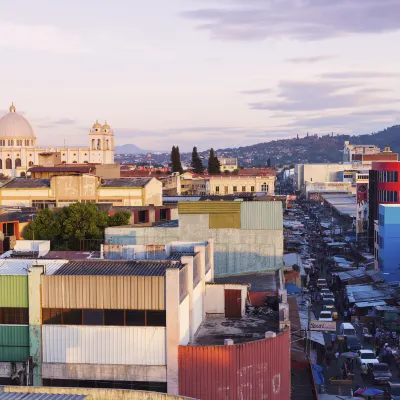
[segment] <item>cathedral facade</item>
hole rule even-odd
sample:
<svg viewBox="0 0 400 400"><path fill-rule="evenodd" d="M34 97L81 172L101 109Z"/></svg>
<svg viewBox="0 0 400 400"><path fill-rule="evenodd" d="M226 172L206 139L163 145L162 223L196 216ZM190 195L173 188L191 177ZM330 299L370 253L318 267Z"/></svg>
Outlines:
<svg viewBox="0 0 400 400"><path fill-rule="evenodd" d="M89 147L72 147L68 146L60 147L36 147L36 135L29 122L21 115L17 113L13 103L9 108L9 112L0 119L0 172L6 176L15 177L21 177L26 176L27 170L34 165L39 165L39 156L54 153L60 153L61 163L68 164L110 164L114 163L114 133L110 126L106 123L102 125L97 121L90 130L88 135Z"/></svg>

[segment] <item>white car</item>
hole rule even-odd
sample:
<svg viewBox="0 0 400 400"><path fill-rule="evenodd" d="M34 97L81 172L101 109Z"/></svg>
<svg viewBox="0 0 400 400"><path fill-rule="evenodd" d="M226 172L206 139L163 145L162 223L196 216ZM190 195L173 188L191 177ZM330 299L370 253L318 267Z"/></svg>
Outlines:
<svg viewBox="0 0 400 400"><path fill-rule="evenodd" d="M319 317L319 321L325 321L332 322L333 320L332 313L329 311L323 310L322 312L321 310Z"/></svg>
<svg viewBox="0 0 400 400"><path fill-rule="evenodd" d="M328 284L327 286L327 282L326 279L318 279L317 282L317 287L321 288L319 289L326 288L327 288Z"/></svg>
<svg viewBox="0 0 400 400"><path fill-rule="evenodd" d="M357 361L360 365L366 364L364 365L371 364L375 364L379 363L379 361L376 357L375 353L371 350L366 349L364 350L358 350L357 352L358 356Z"/></svg>

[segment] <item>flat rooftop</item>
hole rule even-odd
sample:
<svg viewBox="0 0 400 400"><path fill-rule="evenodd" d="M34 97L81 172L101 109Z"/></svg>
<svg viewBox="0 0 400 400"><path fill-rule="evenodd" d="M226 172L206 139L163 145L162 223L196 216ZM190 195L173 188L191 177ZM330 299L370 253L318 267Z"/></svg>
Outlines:
<svg viewBox="0 0 400 400"><path fill-rule="evenodd" d="M224 339L232 339L235 344L264 339L265 337L265 332L270 331L279 332L279 326L277 312L275 317L262 316L256 315L247 315L240 319L229 319L221 317L213 318L207 318L200 327L194 340L191 345L203 346L220 345L224 345Z"/></svg>
<svg viewBox="0 0 400 400"><path fill-rule="evenodd" d="M214 278L215 283L224 284L222 283L237 284L250 284L249 292L277 292L277 280L279 278L274 270L270 272L258 272L245 274L224 276Z"/></svg>

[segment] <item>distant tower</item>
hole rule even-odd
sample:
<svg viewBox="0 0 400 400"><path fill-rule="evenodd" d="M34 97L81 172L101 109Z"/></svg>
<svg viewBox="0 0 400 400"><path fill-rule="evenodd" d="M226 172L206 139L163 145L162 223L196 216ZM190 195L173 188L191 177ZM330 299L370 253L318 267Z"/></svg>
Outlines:
<svg viewBox="0 0 400 400"><path fill-rule="evenodd" d="M114 163L114 133L110 126L106 122L102 126L97 119L89 133L90 141L90 163L96 163L109 164Z"/></svg>

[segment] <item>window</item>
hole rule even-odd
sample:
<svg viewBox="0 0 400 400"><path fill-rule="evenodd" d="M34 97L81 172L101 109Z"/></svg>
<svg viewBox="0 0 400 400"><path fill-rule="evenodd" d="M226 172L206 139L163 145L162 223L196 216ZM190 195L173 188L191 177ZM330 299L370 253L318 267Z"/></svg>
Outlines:
<svg viewBox="0 0 400 400"><path fill-rule="evenodd" d="M145 326L146 323L145 312L144 310L127 310L126 313L126 326Z"/></svg>
<svg viewBox="0 0 400 400"><path fill-rule="evenodd" d="M125 314L124 310L104 310L104 325L111 326L124 326L125 324Z"/></svg>
<svg viewBox="0 0 400 400"><path fill-rule="evenodd" d="M255 187L253 186L251 186L250 190L251 192L255 192Z"/></svg>
<svg viewBox="0 0 400 400"><path fill-rule="evenodd" d="M224 193L226 196L229 192L229 187L228 186L224 186Z"/></svg>
<svg viewBox="0 0 400 400"><path fill-rule="evenodd" d="M43 324L62 324L62 309L42 309L42 318Z"/></svg>
<svg viewBox="0 0 400 400"><path fill-rule="evenodd" d="M90 310L84 309L83 312L83 325L103 325L103 310Z"/></svg>
<svg viewBox="0 0 400 400"><path fill-rule="evenodd" d="M12 160L9 158L7 158L5 164L6 169L7 169L11 170L12 168Z"/></svg>
<svg viewBox="0 0 400 400"><path fill-rule="evenodd" d="M15 161L15 168L21 167L21 160L20 158L16 158Z"/></svg>
<svg viewBox="0 0 400 400"><path fill-rule="evenodd" d="M15 223L11 222L9 223L5 223L4 222L2 230L3 229L4 236L8 237L10 236L14 236L15 233L14 224Z"/></svg>
<svg viewBox="0 0 400 400"><path fill-rule="evenodd" d="M3 167L2 159L0 159L0 169L4 168Z"/></svg>
<svg viewBox="0 0 400 400"><path fill-rule="evenodd" d="M379 236L379 248L382 249L384 248L384 240L382 236Z"/></svg>
<svg viewBox="0 0 400 400"><path fill-rule="evenodd" d="M80 309L64 309L62 310L63 324L66 325L82 325L82 310Z"/></svg>
<svg viewBox="0 0 400 400"><path fill-rule="evenodd" d="M29 146L29 140L25 140L25 146Z"/></svg>
<svg viewBox="0 0 400 400"><path fill-rule="evenodd" d="M233 186L233 193L237 193L237 186Z"/></svg>
<svg viewBox="0 0 400 400"><path fill-rule="evenodd" d="M14 146L14 140L8 140L8 146Z"/></svg>
<svg viewBox="0 0 400 400"><path fill-rule="evenodd" d="M19 308L3 307L5 308L0 308L0 324L16 325L20 324L21 325L25 325L29 324L29 313L28 308Z"/></svg>
<svg viewBox="0 0 400 400"><path fill-rule="evenodd" d="M168 218L168 209L160 209L160 220L167 220Z"/></svg>
<svg viewBox="0 0 400 400"><path fill-rule="evenodd" d="M246 186L242 186L242 192L246 192Z"/></svg>
<svg viewBox="0 0 400 400"><path fill-rule="evenodd" d="M220 191L220 187L218 186L215 187L215 191L218 195Z"/></svg>
<svg viewBox="0 0 400 400"><path fill-rule="evenodd" d="M384 226L384 216L383 214L379 214L379 224L380 226Z"/></svg>
<svg viewBox="0 0 400 400"><path fill-rule="evenodd" d="M148 214L149 214L147 210L140 210L138 213L138 219L137 223L147 223L149 221Z"/></svg>
<svg viewBox="0 0 400 400"><path fill-rule="evenodd" d="M166 326L166 312L164 311L148 311L146 312L147 316L146 321L146 326Z"/></svg>

